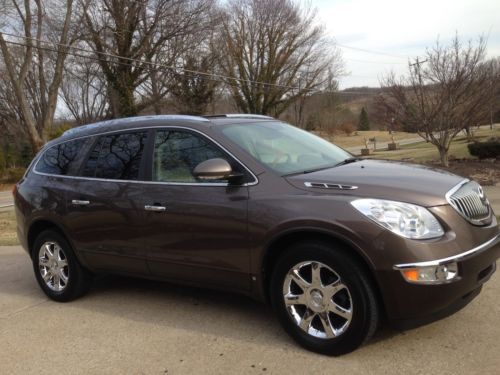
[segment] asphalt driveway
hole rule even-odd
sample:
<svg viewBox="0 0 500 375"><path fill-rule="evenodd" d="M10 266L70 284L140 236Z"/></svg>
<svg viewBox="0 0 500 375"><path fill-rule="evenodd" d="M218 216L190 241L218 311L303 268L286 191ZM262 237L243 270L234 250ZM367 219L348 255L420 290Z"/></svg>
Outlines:
<svg viewBox="0 0 500 375"><path fill-rule="evenodd" d="M500 277L498 273L487 283L482 293L466 308L449 318L411 331L399 332L386 328L382 329L369 344L350 354L339 358L332 358L310 353L296 346L283 332L269 309L244 297L155 282L109 277L99 279L86 297L74 302L63 304L48 301L36 285L28 258L18 246L0 248L0 374L106 373L149 374L256 374L260 373L283 374L429 374L498 374L500 366Z"/></svg>

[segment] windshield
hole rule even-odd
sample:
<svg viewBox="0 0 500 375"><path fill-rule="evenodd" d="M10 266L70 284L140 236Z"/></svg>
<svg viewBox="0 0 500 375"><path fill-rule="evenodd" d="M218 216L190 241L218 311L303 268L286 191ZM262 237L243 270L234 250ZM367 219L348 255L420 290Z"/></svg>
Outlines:
<svg viewBox="0 0 500 375"><path fill-rule="evenodd" d="M308 132L287 124L277 121L269 122L235 124L224 126L222 131L225 136L242 148L258 161L282 175L306 172L331 167L351 157L349 153L323 139Z"/></svg>

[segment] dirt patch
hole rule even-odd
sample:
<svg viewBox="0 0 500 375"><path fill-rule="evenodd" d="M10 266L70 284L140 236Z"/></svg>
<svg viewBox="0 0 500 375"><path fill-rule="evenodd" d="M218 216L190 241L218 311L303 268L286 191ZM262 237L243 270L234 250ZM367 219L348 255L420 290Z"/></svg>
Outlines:
<svg viewBox="0 0 500 375"><path fill-rule="evenodd" d="M494 185L500 182L500 162L497 160L484 160L484 161L465 159L450 160L450 166L447 168L443 167L436 161L425 163L427 165L448 171L474 180L485 186Z"/></svg>

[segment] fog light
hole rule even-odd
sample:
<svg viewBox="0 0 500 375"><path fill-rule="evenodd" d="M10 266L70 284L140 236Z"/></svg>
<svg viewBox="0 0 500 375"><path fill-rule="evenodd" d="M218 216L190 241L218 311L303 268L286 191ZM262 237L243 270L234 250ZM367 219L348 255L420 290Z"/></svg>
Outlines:
<svg viewBox="0 0 500 375"><path fill-rule="evenodd" d="M443 265L422 267L402 269L401 272L406 281L413 283L428 284L437 284L450 282L458 278L458 266L456 262L444 264Z"/></svg>

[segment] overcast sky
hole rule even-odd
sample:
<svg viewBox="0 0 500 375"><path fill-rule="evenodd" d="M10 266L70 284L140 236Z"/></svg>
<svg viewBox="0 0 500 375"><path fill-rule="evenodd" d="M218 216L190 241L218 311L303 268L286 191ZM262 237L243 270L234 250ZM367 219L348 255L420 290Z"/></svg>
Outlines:
<svg viewBox="0 0 500 375"><path fill-rule="evenodd" d="M340 80L341 88L357 86L379 86L379 77L393 70L397 73L404 73L407 69L407 61L424 55L426 47L434 44L438 36L443 43L447 43L457 33L465 40L472 39L476 40L481 33L488 37L488 56L500 56L500 0L421 0L417 1L399 0L313 0L311 4L318 9L318 16L326 26L328 35L335 38L336 42L340 45L349 75ZM346 48L351 47L378 52L378 54Z"/></svg>

